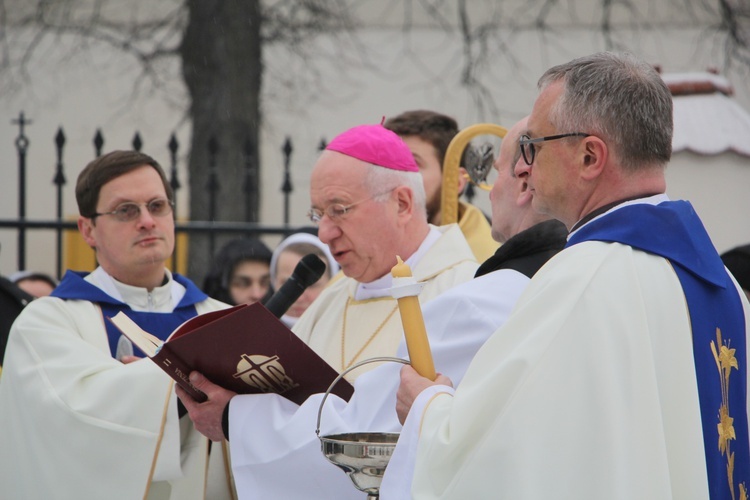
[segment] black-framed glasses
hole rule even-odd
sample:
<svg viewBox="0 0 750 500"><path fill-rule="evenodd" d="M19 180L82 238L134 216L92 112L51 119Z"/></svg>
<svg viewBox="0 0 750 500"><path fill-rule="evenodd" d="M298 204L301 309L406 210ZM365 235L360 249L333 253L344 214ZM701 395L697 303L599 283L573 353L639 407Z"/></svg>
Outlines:
<svg viewBox="0 0 750 500"><path fill-rule="evenodd" d="M141 204L130 202L123 203L117 206L113 211L100 213L94 213L91 218L106 215L110 215L120 222L128 222L133 221L139 218L141 213L141 206L145 206L151 216L161 217L169 215L173 209L173 204L170 200L163 198L157 198L147 203Z"/></svg>
<svg viewBox="0 0 750 500"><path fill-rule="evenodd" d="M323 210L315 208L310 208L307 215L313 224L318 225L325 214L334 222L338 222L344 218L355 206L383 195L392 191L393 189L387 191L380 193L374 195L351 204L347 205L336 203L329 205Z"/></svg>
<svg viewBox="0 0 750 500"><path fill-rule="evenodd" d="M524 160L527 165L532 165L533 161L534 161L536 149L534 145L538 143L576 136L586 137L592 134L578 132L570 133L549 136L536 138L532 138L525 134L520 137L519 142L520 149Z"/></svg>

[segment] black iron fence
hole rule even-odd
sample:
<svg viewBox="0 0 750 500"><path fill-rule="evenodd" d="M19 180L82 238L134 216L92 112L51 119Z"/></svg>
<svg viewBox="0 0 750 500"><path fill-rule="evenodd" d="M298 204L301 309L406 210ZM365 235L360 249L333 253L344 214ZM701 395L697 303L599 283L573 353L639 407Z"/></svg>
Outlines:
<svg viewBox="0 0 750 500"><path fill-rule="evenodd" d="M77 222L63 219L63 188L66 183L63 154L66 138L61 126L54 138L57 162L53 183L56 188L56 212L54 218L46 220L29 220L26 216L27 194L26 178L27 168L26 161L29 143L25 128L32 123L22 112L11 122L19 128L15 144L18 156L18 217L14 219L0 219L0 229L15 229L17 233L17 269L21 270L26 269L26 238L28 230L41 230L54 231L56 235L55 257L57 278L61 277L63 270L63 233L68 230L77 230ZM284 158L284 179L281 189L283 194L284 220L283 225L269 225L253 222L207 221L180 221L177 213L175 227L177 233L198 234L208 234L210 253L214 254L216 236L225 234L264 235L285 235L298 229L289 225L289 207L293 189L290 171L290 164L293 147L291 139L287 137L282 147ZM168 148L170 152L170 167L167 173L176 198L182 186L178 177L177 161L179 146L176 136L172 134L168 142ZM243 164L248 177L257 166L252 147L245 147L243 153ZM209 207L215 207L218 191L218 175L209 178ZM105 140L99 128L92 139L96 155L100 157ZM212 138L207 146L209 150L209 158L216 158L218 151L218 142ZM142 145L141 135L137 131L132 140L132 148L140 152ZM171 264L173 271L178 265L178 238ZM245 189L255 189L250 183L246 183ZM254 218L252 213L246 213L248 220ZM322 139L319 149L326 147ZM213 212L209 209L209 216L212 220Z"/></svg>

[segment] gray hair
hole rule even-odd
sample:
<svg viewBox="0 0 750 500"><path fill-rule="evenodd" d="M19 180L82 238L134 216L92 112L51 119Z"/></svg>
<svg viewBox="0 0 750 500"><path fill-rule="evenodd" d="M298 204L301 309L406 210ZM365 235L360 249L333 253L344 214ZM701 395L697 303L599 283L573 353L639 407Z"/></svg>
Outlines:
<svg viewBox="0 0 750 500"><path fill-rule="evenodd" d="M631 171L656 165L663 166L670 160L672 148L673 116L671 92L654 68L630 54L619 54L608 52L602 52L573 60L551 68L543 74L538 83L540 89L560 80L564 81L564 93L550 112L550 120L560 133L581 132L595 135L605 141L620 161L623 168Z"/></svg>
<svg viewBox="0 0 750 500"><path fill-rule="evenodd" d="M365 186L374 197L376 201L384 201L393 189L402 186L406 186L410 188L413 194L414 198L415 213L427 219L426 208L426 197L422 175L418 172L411 172L395 170L367 163L366 165L367 171L364 182Z"/></svg>

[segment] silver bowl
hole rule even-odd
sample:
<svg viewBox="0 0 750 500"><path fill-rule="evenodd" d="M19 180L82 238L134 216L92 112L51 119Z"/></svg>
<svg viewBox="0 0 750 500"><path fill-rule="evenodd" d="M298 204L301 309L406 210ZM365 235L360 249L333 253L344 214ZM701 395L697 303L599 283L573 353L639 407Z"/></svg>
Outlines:
<svg viewBox="0 0 750 500"><path fill-rule="evenodd" d="M384 473L399 437L398 433L357 432L338 434L320 437L322 452L327 459L346 473L354 483L355 487L371 496L377 497Z"/></svg>
<svg viewBox="0 0 750 500"><path fill-rule="evenodd" d="M350 478L356 488L368 494L368 499L377 499L383 476L399 437L399 433L365 432L343 433L324 436L320 436L320 424L323 406L330 392L337 382L350 371L367 363L388 361L409 364L406 360L390 357L378 357L365 360L355 364L340 374L332 383L326 392L321 402L318 412L316 433L321 441L321 448L324 455L329 461L344 471Z"/></svg>

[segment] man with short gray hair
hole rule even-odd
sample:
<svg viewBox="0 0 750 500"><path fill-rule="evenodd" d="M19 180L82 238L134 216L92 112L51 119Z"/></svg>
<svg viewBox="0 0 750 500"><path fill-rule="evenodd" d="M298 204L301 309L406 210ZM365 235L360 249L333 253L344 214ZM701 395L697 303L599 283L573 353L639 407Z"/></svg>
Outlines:
<svg viewBox="0 0 750 500"><path fill-rule="evenodd" d="M667 199L664 171L671 154L672 106L669 90L653 68L630 55L599 53L554 67L541 77L539 94L520 145L524 161L517 164L515 173L528 181L535 209L561 220L570 231L567 247L535 275L509 320L483 345L455 392L443 376L432 382L403 367L397 407L401 419L408 417L401 438L420 436L412 484L397 488L381 498L557 498L561 499L640 498L719 499L746 498L750 482L748 427L748 350L746 334L750 319L750 305L724 267L704 227L688 202ZM386 470L384 489L397 477Z"/></svg>

